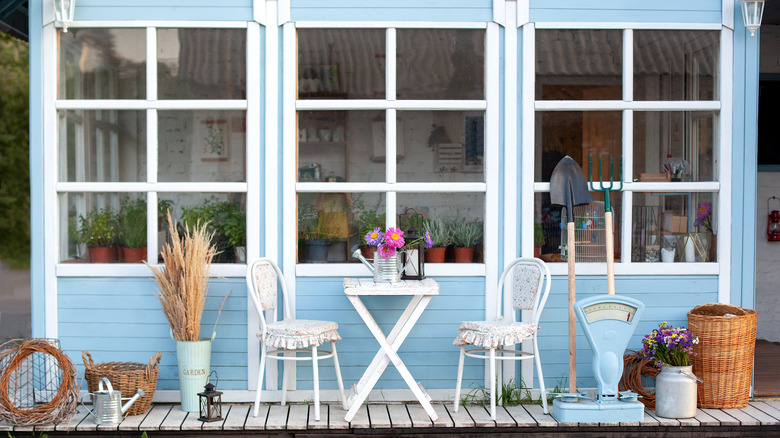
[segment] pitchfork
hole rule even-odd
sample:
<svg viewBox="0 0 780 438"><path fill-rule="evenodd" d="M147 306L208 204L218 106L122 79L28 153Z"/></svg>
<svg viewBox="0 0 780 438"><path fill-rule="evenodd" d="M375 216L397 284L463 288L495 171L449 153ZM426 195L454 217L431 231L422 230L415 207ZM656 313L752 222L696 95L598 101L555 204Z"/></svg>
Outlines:
<svg viewBox="0 0 780 438"><path fill-rule="evenodd" d="M599 184L597 188L594 182L592 172L592 155L589 158L589 169L590 189L593 191L600 191L604 192L604 203L605 213L607 264L608 288L608 294L615 295L614 276L614 247L613 224L613 213L609 193L620 191L623 189L622 157L619 162L619 182L617 189L613 179L613 157L610 155L609 172L609 185L603 181L601 156L599 159Z"/></svg>

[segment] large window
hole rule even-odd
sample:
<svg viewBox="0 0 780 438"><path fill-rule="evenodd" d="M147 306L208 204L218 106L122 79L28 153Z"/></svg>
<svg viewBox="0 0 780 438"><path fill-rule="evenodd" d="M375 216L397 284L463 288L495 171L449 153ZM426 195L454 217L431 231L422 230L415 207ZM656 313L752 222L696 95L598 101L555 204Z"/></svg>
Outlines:
<svg viewBox="0 0 780 438"><path fill-rule="evenodd" d="M56 106L58 119L58 147L59 261L73 263L157 261L160 246L168 239L166 214L169 210L178 227L190 227L200 221L209 221L220 253L214 261L218 263L242 262L245 255L247 174L246 157L246 33L246 28L158 28L71 28L69 32L59 34L59 76Z"/></svg>
<svg viewBox="0 0 780 438"><path fill-rule="evenodd" d="M538 29L535 33L535 72L534 215L536 238L543 259L561 262L566 261L566 225L560 208L550 204L550 175L560 159L567 155L575 159L588 176L592 156L594 180L599 180L598 162L602 159L604 180L609 181L608 164L611 156L615 164L612 180L620 179L619 164L622 157L623 191L611 195L615 213L614 257L621 264L668 262L717 262L716 241L718 222L720 105L719 84L720 30L700 30ZM606 260L603 192L593 191L590 204L574 208L578 262L602 262Z"/></svg>
<svg viewBox="0 0 780 438"><path fill-rule="evenodd" d="M362 245L366 230L375 227L420 225L424 219L441 221L447 230L463 230L465 225L470 231L452 231L452 237L442 239L443 245L450 247L444 262L454 262L454 246L474 248L471 263L481 263L482 259L487 186L486 181L486 29L376 29L299 28L297 32L297 121L296 176L298 263L320 263L357 262L349 256L353 248Z"/></svg>

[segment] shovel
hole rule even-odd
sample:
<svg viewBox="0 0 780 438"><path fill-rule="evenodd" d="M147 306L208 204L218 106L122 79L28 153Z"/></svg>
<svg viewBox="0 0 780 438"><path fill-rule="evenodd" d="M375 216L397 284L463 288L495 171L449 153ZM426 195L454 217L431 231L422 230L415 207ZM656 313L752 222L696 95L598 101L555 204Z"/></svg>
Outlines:
<svg viewBox="0 0 780 438"><path fill-rule="evenodd" d="M565 156L554 168L550 181L550 192L551 204L566 208L567 218L567 250L568 272L568 309L569 353L569 393L576 394L576 319L574 311L574 303L576 298L575 285L575 228L573 212L573 206L589 204L590 196L588 189L588 184L582 169L571 157Z"/></svg>

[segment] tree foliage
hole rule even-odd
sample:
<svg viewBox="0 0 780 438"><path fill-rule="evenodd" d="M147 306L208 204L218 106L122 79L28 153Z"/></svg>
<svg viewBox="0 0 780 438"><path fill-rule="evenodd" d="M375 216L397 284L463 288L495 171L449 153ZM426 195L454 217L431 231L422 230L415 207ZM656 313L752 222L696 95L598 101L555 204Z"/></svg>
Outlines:
<svg viewBox="0 0 780 438"><path fill-rule="evenodd" d="M16 268L28 267L30 262L30 193L29 170L29 62L28 44L4 33L0 33L0 237L0 258Z"/></svg>

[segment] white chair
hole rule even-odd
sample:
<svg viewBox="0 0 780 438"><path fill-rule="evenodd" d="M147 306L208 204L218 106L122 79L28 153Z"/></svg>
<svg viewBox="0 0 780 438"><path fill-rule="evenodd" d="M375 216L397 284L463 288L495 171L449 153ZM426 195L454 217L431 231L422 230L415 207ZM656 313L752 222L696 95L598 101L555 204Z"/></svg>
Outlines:
<svg viewBox="0 0 780 438"><path fill-rule="evenodd" d="M464 359L467 356L489 361L489 370L491 414L492 419L496 420L496 360L516 360L535 359L544 413L548 413L547 401L537 342L538 323L550 290L550 273L546 264L537 258L518 258L510 263L504 271L499 281L497 303L497 318L492 321L465 321L460 323L459 331L454 344L461 347L458 371L454 410L458 411L460 399ZM507 280L511 282L513 309L510 319L505 320L502 315L504 285ZM501 348L514 345L529 339L533 341L533 353ZM531 322L517 322L515 316L516 310L531 310ZM468 344L479 348L465 350Z"/></svg>
<svg viewBox="0 0 780 438"><path fill-rule="evenodd" d="M318 361L333 357L334 365L343 407L347 410L346 399L335 344L341 338L337 331L338 327L336 322L311 320L297 320L289 317L290 312L285 280L278 266L269 258L260 258L249 264L247 270L247 281L248 291L260 316L261 328L257 335L261 343L261 355L256 396L254 407L253 416L258 416L266 359L287 360L297 361L312 360L314 395L315 421L320 421L320 405ZM277 299L277 283L281 284L284 315L283 321L266 323L263 311L276 309ZM283 376L281 405L285 405L288 375ZM332 352L317 349L323 342L330 342ZM310 353L309 356L298 357L297 353Z"/></svg>

